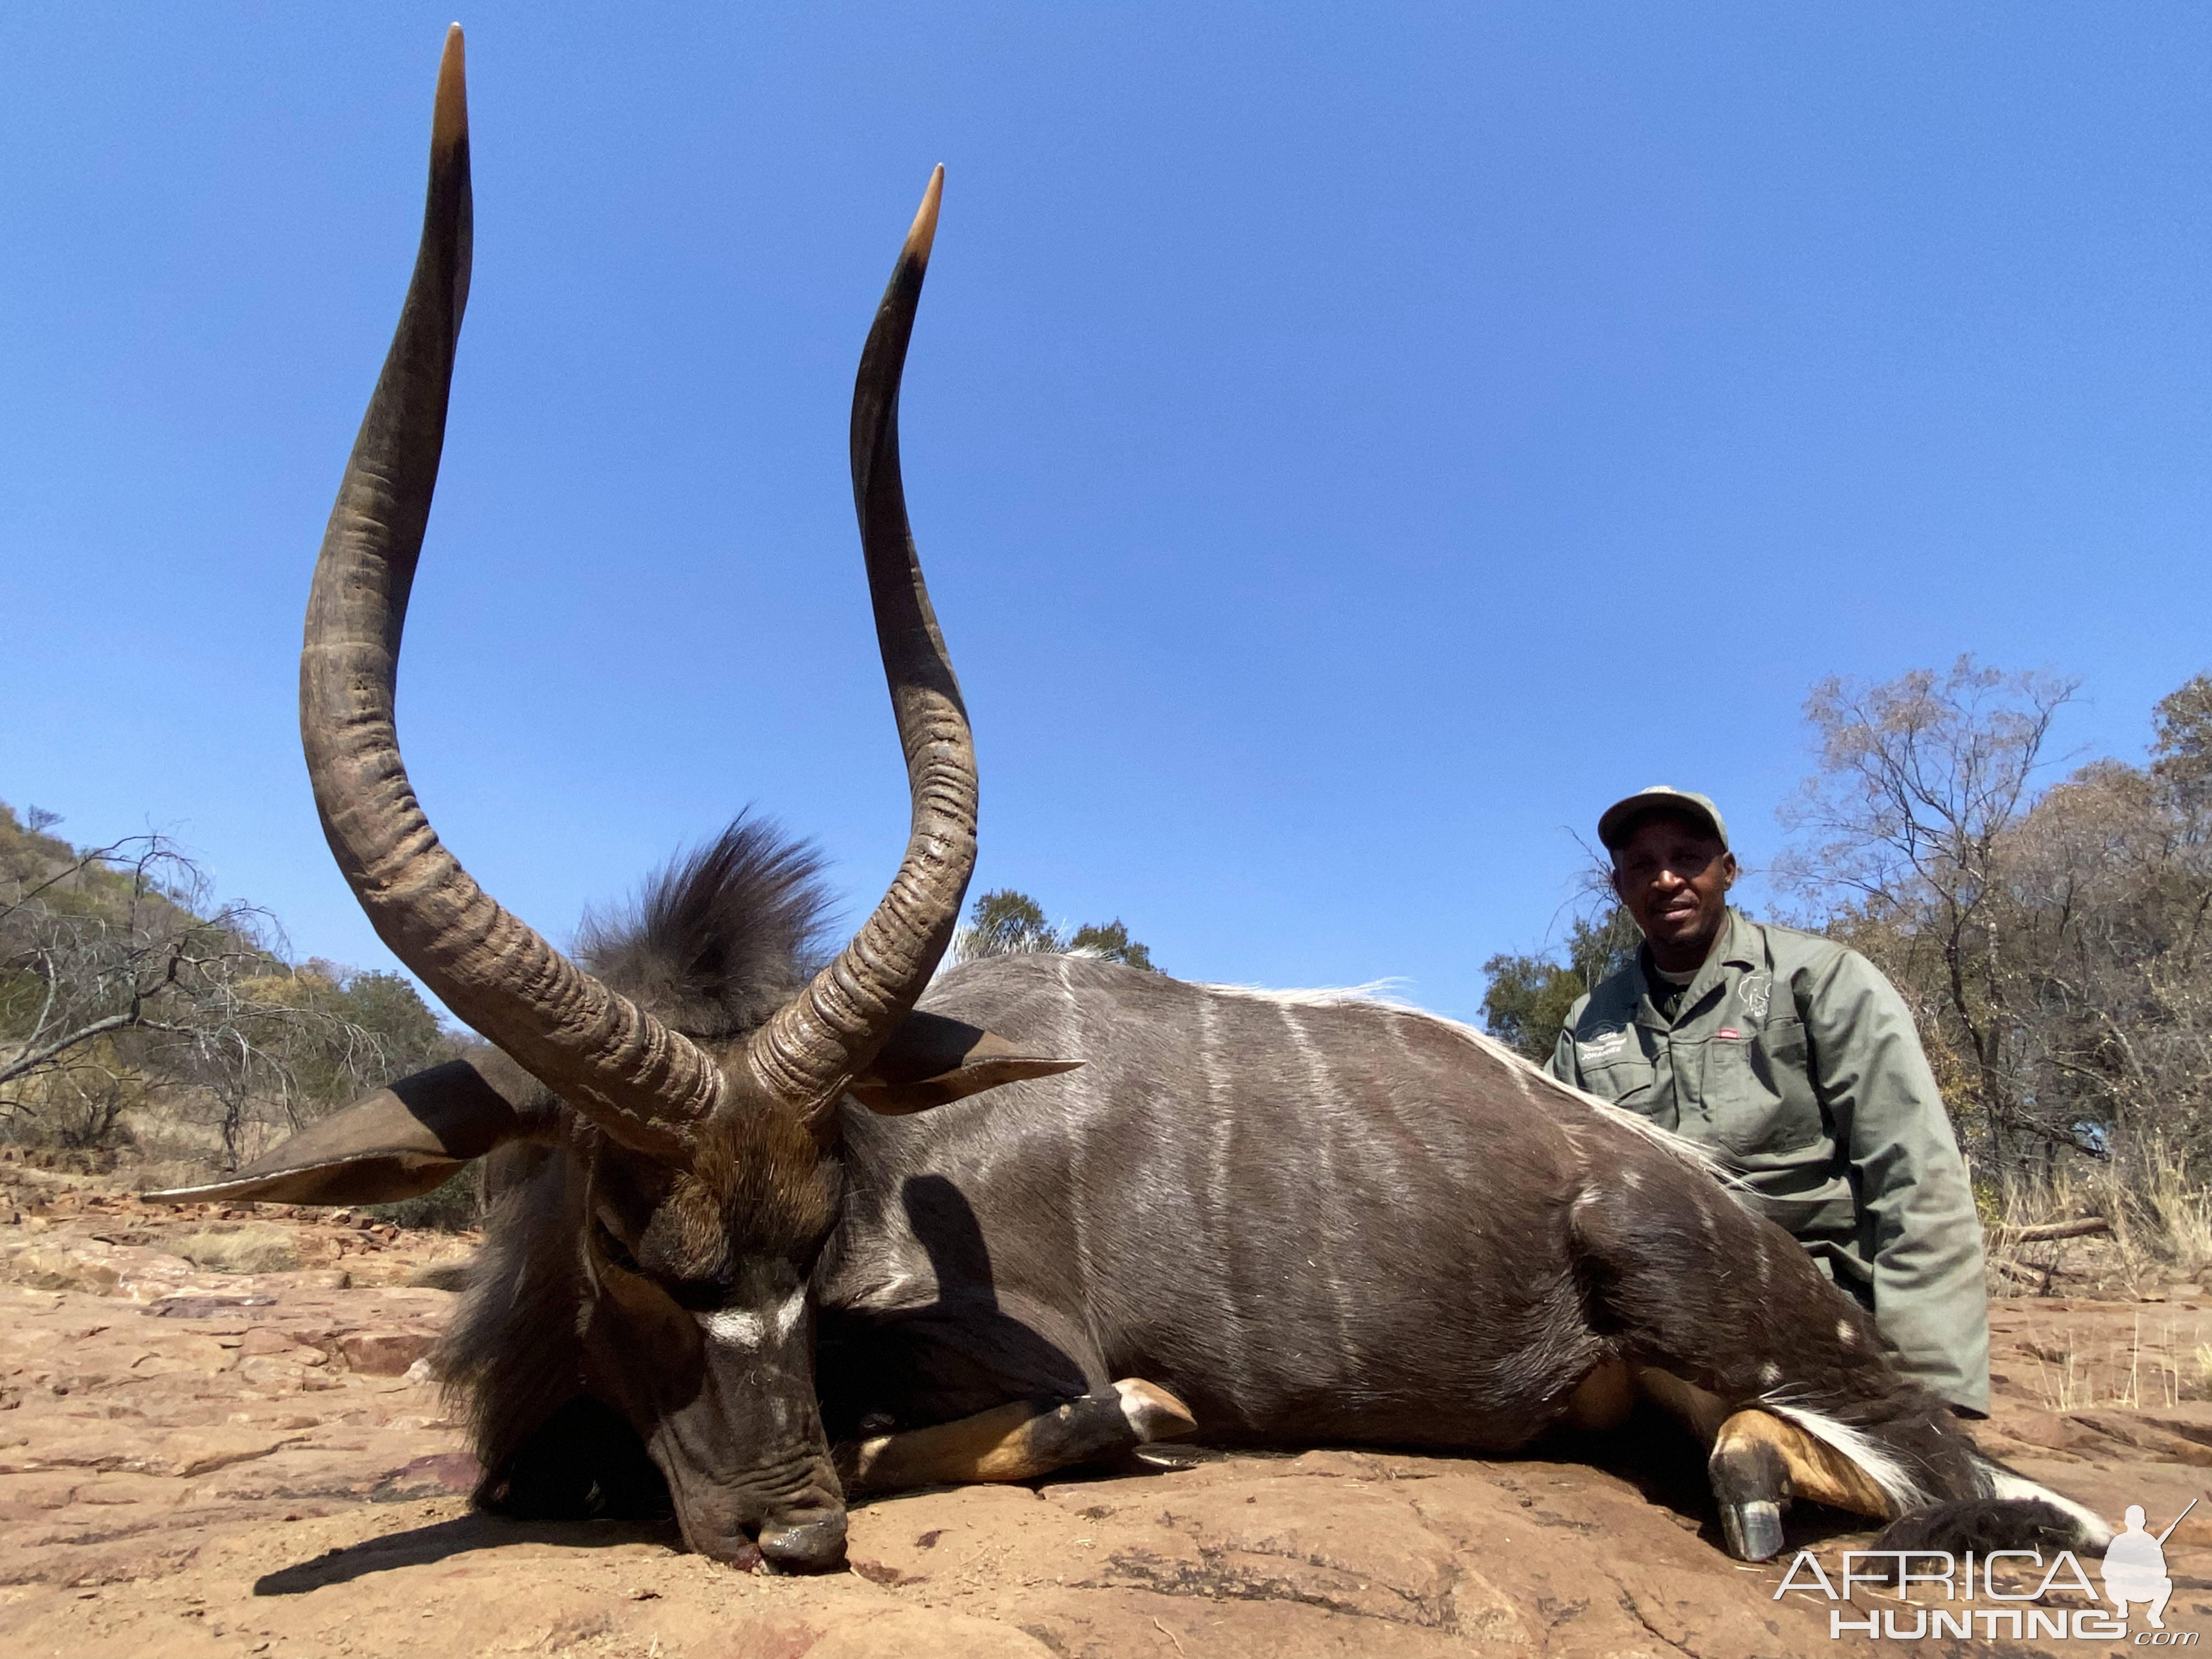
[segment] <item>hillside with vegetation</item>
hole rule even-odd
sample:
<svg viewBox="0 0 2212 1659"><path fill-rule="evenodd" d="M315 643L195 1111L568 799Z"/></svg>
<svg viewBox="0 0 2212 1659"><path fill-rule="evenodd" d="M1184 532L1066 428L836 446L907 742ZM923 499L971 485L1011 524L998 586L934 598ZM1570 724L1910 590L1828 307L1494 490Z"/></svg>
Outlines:
<svg viewBox="0 0 2212 1659"><path fill-rule="evenodd" d="M250 904L214 902L207 874L162 836L146 835L99 847L76 847L49 832L60 820L33 808L22 816L0 803L0 1140L95 1155L131 1147L149 1161L193 1171L234 1168L279 1139L382 1083L453 1055L460 1046L403 976L288 957L276 918Z"/></svg>
<svg viewBox="0 0 2212 1659"><path fill-rule="evenodd" d="M277 919L252 904L215 902L207 874L167 838L149 834L99 847L77 847L50 832L61 821L52 813L0 805L0 1140L100 1165L125 1151L178 1182L240 1166L285 1136L389 1081L452 1057L464 1048L402 975L289 957ZM1068 951L1151 969L1150 954L1120 921L1057 930L1030 896L1008 889L980 896L950 959L1033 951ZM412 1219L464 1219L474 1212L471 1186L459 1182L445 1201L408 1206Z"/></svg>

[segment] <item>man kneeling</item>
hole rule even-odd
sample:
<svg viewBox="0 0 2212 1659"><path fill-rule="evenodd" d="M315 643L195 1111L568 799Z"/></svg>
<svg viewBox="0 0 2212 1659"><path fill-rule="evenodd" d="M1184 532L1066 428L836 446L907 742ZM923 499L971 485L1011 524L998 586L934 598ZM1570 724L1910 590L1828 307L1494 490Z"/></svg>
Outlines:
<svg viewBox="0 0 2212 1659"><path fill-rule="evenodd" d="M1828 939L1749 921L1726 902L1738 869L1718 808L1705 796L1656 786L1617 802L1599 818L1598 835L1612 856L1613 890L1646 938L1636 960L1575 1004L1548 1066L1554 1075L1710 1148L1742 1183L1739 1196L1795 1235L1834 1280L1868 1308L1901 1368L1966 1415L1988 1413L1988 1328L1980 1228L1963 1161L1909 1012L1894 988L1865 957Z"/></svg>

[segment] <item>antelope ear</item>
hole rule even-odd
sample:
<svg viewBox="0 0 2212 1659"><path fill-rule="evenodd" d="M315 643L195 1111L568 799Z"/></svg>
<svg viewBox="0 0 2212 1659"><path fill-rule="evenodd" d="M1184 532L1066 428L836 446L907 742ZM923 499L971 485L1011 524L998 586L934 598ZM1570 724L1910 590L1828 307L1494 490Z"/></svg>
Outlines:
<svg viewBox="0 0 2212 1659"><path fill-rule="evenodd" d="M544 1138L552 1130L558 1106L554 1096L503 1054L494 1049L412 1075L374 1093L306 1130L231 1176L204 1185L145 1193L143 1198L159 1202L260 1200L311 1205L349 1205L392 1202L429 1192L458 1173L468 1162L510 1140Z"/></svg>
<svg viewBox="0 0 2212 1659"><path fill-rule="evenodd" d="M938 1014L917 1011L907 1017L865 1073L850 1084L848 1092L872 1110L882 1115L910 1115L1014 1081L1054 1075L1079 1067L1084 1061L1024 1054L1012 1043L984 1029Z"/></svg>

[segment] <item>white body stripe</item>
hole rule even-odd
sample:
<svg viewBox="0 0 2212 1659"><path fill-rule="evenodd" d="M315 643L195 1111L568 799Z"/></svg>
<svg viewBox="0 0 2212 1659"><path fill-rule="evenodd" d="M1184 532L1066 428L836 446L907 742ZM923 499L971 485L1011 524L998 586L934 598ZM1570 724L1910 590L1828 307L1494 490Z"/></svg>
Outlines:
<svg viewBox="0 0 2212 1659"><path fill-rule="evenodd" d="M1553 1091L1556 1099L1577 1103L1618 1126L1642 1136L1727 1187L1742 1187L1741 1178L1727 1170L1710 1150L1663 1128L1646 1118L1565 1083L1495 1039L1473 1027L1398 1000L1391 993L1401 981L1384 980L1350 988L1277 989L1211 983L1199 988L1219 994L1274 1003L1286 1007L1364 1006L1431 1024L1455 1035L1504 1066L1524 1084Z"/></svg>

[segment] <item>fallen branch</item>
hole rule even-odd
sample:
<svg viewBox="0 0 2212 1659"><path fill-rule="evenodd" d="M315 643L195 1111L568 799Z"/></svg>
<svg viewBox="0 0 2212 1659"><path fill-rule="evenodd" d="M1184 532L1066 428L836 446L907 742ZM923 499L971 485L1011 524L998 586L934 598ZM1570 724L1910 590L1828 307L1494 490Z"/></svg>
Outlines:
<svg viewBox="0 0 2212 1659"><path fill-rule="evenodd" d="M2034 1224L2023 1227L2000 1229L2001 1236L2009 1243L2033 1243L2108 1233L2112 1231L2109 1221L2104 1217L2094 1216L2069 1220Z"/></svg>
<svg viewBox="0 0 2212 1659"><path fill-rule="evenodd" d="M1990 1267L2003 1276L2030 1286L2039 1294L2049 1291L2054 1277L2050 1271L2013 1261L1992 1255L1988 1259Z"/></svg>

